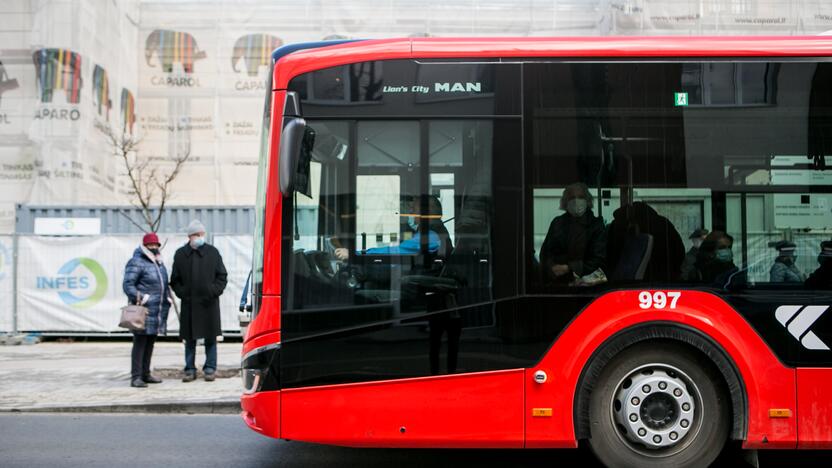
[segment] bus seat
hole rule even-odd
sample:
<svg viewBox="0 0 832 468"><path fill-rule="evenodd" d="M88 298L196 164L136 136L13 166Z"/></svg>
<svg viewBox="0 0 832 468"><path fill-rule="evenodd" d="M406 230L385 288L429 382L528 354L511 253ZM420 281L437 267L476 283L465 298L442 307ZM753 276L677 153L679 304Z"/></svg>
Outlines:
<svg viewBox="0 0 832 468"><path fill-rule="evenodd" d="M642 233L628 235L624 241L619 259L611 276L613 280L643 280L652 254L654 241L653 236L649 234Z"/></svg>

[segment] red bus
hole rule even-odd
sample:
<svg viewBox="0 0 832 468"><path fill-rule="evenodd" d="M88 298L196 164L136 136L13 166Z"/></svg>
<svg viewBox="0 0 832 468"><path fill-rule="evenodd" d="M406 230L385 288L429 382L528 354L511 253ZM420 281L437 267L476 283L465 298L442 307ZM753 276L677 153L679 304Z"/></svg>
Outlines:
<svg viewBox="0 0 832 468"><path fill-rule="evenodd" d="M712 462L729 439L750 450L832 447L832 247L832 116L832 40L823 37L609 38L440 39L436 38L350 41L289 46L276 50L265 111L259 173L253 283L254 317L244 339L242 416L251 429L271 437L349 446L398 447L568 448L585 440L602 462L611 466L702 466Z"/></svg>

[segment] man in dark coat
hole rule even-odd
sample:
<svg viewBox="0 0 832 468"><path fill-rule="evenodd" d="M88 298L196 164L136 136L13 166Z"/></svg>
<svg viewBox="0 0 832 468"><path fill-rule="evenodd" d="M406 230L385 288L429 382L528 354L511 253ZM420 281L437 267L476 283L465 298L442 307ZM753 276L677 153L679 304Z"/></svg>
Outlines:
<svg viewBox="0 0 832 468"><path fill-rule="evenodd" d="M175 252L171 278L171 287L182 302L181 312L180 337L185 341L185 376L182 381L189 382L195 380L196 376L195 358L197 339L204 339L206 359L203 369L206 381L213 381L217 363L217 336L221 335L219 298L227 284L227 273L220 254L216 248L205 242L205 227L200 221L194 220L189 225L187 230L189 242Z"/></svg>

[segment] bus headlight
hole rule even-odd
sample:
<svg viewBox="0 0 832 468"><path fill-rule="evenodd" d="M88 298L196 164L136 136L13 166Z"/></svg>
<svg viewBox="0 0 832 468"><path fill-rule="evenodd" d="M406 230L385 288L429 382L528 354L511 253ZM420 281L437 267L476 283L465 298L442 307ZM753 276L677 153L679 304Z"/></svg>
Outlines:
<svg viewBox="0 0 832 468"><path fill-rule="evenodd" d="M241 372L243 387L243 394L250 395L262 391L270 391L279 389L279 359L280 343L274 343L256 348L248 352L243 356L241 364Z"/></svg>
<svg viewBox="0 0 832 468"><path fill-rule="evenodd" d="M268 373L268 369L255 369L251 368L247 369L242 369L243 389L243 393L249 395L257 392L261 390L265 375Z"/></svg>

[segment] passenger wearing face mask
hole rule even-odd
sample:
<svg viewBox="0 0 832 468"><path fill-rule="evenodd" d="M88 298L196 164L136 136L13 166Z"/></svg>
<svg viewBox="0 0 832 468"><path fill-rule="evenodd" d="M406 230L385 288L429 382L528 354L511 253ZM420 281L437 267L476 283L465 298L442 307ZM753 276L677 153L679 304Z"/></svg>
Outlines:
<svg viewBox="0 0 832 468"><path fill-rule="evenodd" d="M796 245L791 242L783 240L769 245L774 247L778 250L778 254L770 270L770 282L775 283L803 283L805 279L805 275L799 270L795 264L796 257L795 253Z"/></svg>
<svg viewBox="0 0 832 468"><path fill-rule="evenodd" d="M196 379L195 359L197 339L204 339L206 358L203 368L205 381L214 381L217 364L217 338L221 333L219 298L227 285L227 273L221 256L217 248L205 242L206 230L201 221L193 220L187 228L188 242L175 252L170 286L181 300L180 335L185 344L185 370L184 382L190 382Z"/></svg>
<svg viewBox="0 0 832 468"><path fill-rule="evenodd" d="M832 290L832 240L821 242L821 251L817 258L819 266L805 281L805 287L814 289Z"/></svg>
<svg viewBox="0 0 832 468"><path fill-rule="evenodd" d="M686 254L680 269L681 271L681 279L684 281L694 281L698 279L698 275L695 264L701 246L709 232L707 229L695 229L689 238L691 241L691 247Z"/></svg>
<svg viewBox="0 0 832 468"><path fill-rule="evenodd" d="M151 375L150 363L157 335L165 335L169 309L171 305L167 271L162 261L158 236L154 233L144 234L141 246L135 249L132 257L125 266L123 289L130 303L144 305L149 310L145 322L145 329L141 331L133 331L133 343L131 357L131 386L142 388L150 384L160 383L161 380Z"/></svg>
<svg viewBox="0 0 832 468"><path fill-rule="evenodd" d="M544 282L558 284L569 284L579 279L593 275L603 276L606 252L606 232L603 220L592 213L592 198L586 185L582 183L575 183L565 187L560 203L560 208L566 212L552 220L541 248L540 259Z"/></svg>
<svg viewBox="0 0 832 468"><path fill-rule="evenodd" d="M733 263L733 237L722 231L714 231L707 235L700 248L697 259L696 267L700 281L712 286L727 289L737 288L745 284L746 275Z"/></svg>

